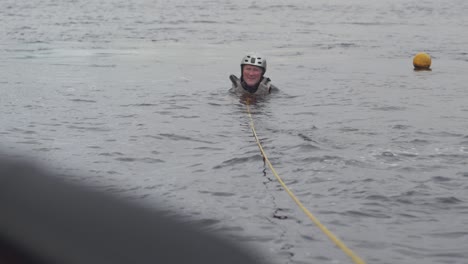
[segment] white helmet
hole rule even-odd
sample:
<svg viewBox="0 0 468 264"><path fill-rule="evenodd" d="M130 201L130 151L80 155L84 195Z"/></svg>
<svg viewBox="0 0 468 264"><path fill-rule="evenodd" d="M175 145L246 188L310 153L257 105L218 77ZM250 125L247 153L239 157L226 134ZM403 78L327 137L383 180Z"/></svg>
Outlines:
<svg viewBox="0 0 468 264"><path fill-rule="evenodd" d="M256 53L250 53L245 56L244 57L241 62L241 67L242 69L243 65L252 65L257 66L263 68L263 72L265 73L267 68L267 63L265 57L260 54Z"/></svg>

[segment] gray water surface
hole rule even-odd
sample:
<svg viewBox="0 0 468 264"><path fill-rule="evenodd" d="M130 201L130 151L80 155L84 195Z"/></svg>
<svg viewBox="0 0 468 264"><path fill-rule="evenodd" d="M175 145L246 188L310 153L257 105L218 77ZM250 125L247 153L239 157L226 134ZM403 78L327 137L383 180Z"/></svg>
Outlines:
<svg viewBox="0 0 468 264"><path fill-rule="evenodd" d="M368 0L338 1L234 1L94 1L21 1L5 0L0 3L0 56L0 76L1 148L6 155L32 158L60 172L64 178L89 185L151 206L166 207L188 221L199 221L210 231L221 232L239 243L255 248L263 261L270 263L351 263L350 259L336 247L300 210L281 187L263 161L252 134L244 100L230 93L229 73L239 75L239 61L247 51L260 51L268 57L268 75L280 91L251 105L255 128L266 152L277 172L308 209L349 247L368 263L468 263L468 88L468 55L467 51L468 1L372 1ZM412 56L421 51L429 53L433 60L432 71L412 71Z"/></svg>

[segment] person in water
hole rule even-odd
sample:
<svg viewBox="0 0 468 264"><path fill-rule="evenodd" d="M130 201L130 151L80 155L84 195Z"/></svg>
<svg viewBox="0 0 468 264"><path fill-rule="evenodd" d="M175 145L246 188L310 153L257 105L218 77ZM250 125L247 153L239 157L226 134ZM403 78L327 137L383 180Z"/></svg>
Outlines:
<svg viewBox="0 0 468 264"><path fill-rule="evenodd" d="M267 67L267 63L265 57L257 53L248 53L242 60L240 65L241 67L241 79L232 74L229 77L233 85L231 89L233 92L248 93L258 95L263 95L270 94L272 90L276 90L277 88L271 84L270 78L264 77Z"/></svg>

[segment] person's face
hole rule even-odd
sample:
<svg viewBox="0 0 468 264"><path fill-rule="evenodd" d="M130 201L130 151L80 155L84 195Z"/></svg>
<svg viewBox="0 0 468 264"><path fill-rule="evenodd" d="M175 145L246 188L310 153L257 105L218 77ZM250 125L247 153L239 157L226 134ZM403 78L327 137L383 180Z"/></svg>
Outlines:
<svg viewBox="0 0 468 264"><path fill-rule="evenodd" d="M260 80L262 76L262 73L263 71L261 67L259 67L251 65L246 65L243 67L243 71L242 73L244 81L248 84L246 85L252 86L256 85Z"/></svg>

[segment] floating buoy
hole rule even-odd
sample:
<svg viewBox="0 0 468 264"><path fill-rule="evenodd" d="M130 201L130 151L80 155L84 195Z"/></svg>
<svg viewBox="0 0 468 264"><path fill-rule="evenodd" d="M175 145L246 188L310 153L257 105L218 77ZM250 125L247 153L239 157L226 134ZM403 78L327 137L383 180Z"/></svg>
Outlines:
<svg viewBox="0 0 468 264"><path fill-rule="evenodd" d="M419 53L417 53L413 59L413 65L416 71L417 70L430 70L431 62L431 58L427 53L421 52Z"/></svg>

